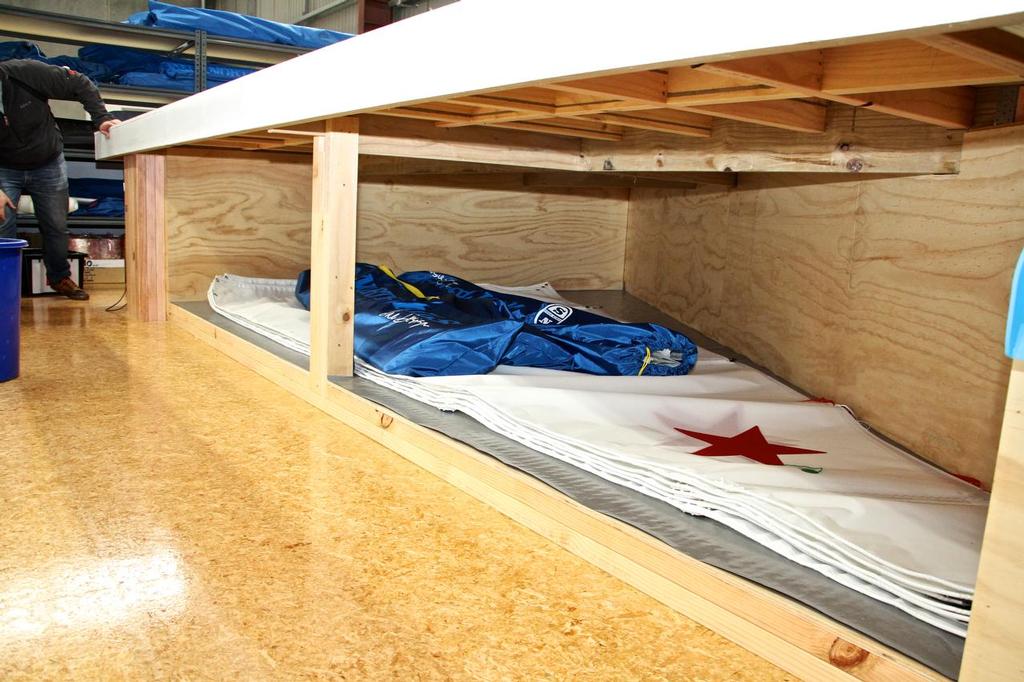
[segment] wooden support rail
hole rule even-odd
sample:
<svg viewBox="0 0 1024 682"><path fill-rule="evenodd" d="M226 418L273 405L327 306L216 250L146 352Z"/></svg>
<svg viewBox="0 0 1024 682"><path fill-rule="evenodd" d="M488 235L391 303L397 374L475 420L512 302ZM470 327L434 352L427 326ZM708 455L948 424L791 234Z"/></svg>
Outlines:
<svg viewBox="0 0 1024 682"><path fill-rule="evenodd" d="M129 155L125 160L124 171L126 210L125 254L126 260L126 293L129 316L138 321L162 321L166 320L167 294L167 265L164 214L165 158L163 153Z"/></svg>
<svg viewBox="0 0 1024 682"><path fill-rule="evenodd" d="M313 201L311 261L311 340L310 382L315 392L325 392L329 375L351 376L353 371L354 285L359 139L358 121L354 119L338 119L331 124L330 130L315 139L313 161Z"/></svg>

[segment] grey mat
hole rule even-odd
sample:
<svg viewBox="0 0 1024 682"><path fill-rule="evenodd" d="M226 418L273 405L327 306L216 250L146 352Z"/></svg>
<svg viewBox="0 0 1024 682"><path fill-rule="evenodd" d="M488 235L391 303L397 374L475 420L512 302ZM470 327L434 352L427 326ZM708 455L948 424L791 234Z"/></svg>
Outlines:
<svg viewBox="0 0 1024 682"><path fill-rule="evenodd" d="M388 408L411 421L447 435L541 481L587 507L617 519L656 538L684 554L761 585L804 604L915 659L949 678L957 678L964 640L919 621L901 611L842 586L809 569L788 560L715 521L684 514L669 505L571 466L495 433L461 413L446 413L361 378L331 377L332 382L349 391ZM175 304L224 329L299 366L308 367L308 358L214 313L205 300ZM623 299L622 292L587 292L589 300L566 293L567 298L590 304L609 300L625 300L635 313L636 303ZM655 312L646 317L685 331L678 322L658 319L665 316ZM693 334L706 347L729 355L728 350Z"/></svg>
<svg viewBox="0 0 1024 682"><path fill-rule="evenodd" d="M541 481L587 507L617 519L655 537L684 554L754 582L796 600L919 661L948 677L957 678L964 640L915 619L901 611L842 586L816 572L788 560L715 521L687 515L669 505L579 469L492 432L464 414L444 412L363 379L332 377L331 381L357 395L384 406L410 420L451 437Z"/></svg>
<svg viewBox="0 0 1024 682"><path fill-rule="evenodd" d="M238 337L291 363L308 371L309 367L309 357L286 347L227 318L216 313L206 300L200 301L175 301L173 304L233 334Z"/></svg>

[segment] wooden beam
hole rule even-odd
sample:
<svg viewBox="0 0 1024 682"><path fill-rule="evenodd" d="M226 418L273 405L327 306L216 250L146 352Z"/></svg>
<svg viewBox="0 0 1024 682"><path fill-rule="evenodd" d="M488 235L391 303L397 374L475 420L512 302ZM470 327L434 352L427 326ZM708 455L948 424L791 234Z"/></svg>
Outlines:
<svg viewBox="0 0 1024 682"><path fill-rule="evenodd" d="M1024 363L1015 359L1011 371L989 511L981 553L975 596L959 679L968 682L1010 681L1024 678L1024 629L1021 624L1024 611L1024 592L1020 587L1024 579L1024 566L1019 559L1024 552L1024 535L1020 533L1024 518L1024 508L1020 502L1024 493Z"/></svg>
<svg viewBox="0 0 1024 682"><path fill-rule="evenodd" d="M460 127L512 121L525 121L553 117L556 107L551 107L549 111L540 112L517 110L508 110L491 112L472 116L446 120L442 119L437 123L439 127Z"/></svg>
<svg viewBox="0 0 1024 682"><path fill-rule="evenodd" d="M548 122L506 122L487 124L497 127L519 130L544 133L552 135L571 137L584 139L605 140L617 141L622 139L622 132L592 130L581 127L574 127L571 120L566 124L558 123Z"/></svg>
<svg viewBox="0 0 1024 682"><path fill-rule="evenodd" d="M603 113L587 115L591 119L632 128L658 131L693 137L710 137L713 120L712 116L684 111L668 109L658 110L645 110L628 113L624 112L616 113Z"/></svg>
<svg viewBox="0 0 1024 682"><path fill-rule="evenodd" d="M1013 82L1020 77L1015 73L967 59L913 40L893 40L864 45L851 45L824 49L825 68L821 86L822 93L843 94L1004 83Z"/></svg>
<svg viewBox="0 0 1024 682"><path fill-rule="evenodd" d="M864 103L861 99L825 94L822 90L822 83L825 69L822 50L811 50L799 52L768 56L764 58L749 58L704 64L696 66L700 71L712 74L748 80L777 93L791 93L797 97L821 97L853 106L859 106Z"/></svg>
<svg viewBox="0 0 1024 682"><path fill-rule="evenodd" d="M667 90L667 104L674 106L695 106L779 99L789 99L801 96L798 92L758 82L749 78L738 77L724 73L718 73L711 69L688 67L679 67L668 70Z"/></svg>
<svg viewBox="0 0 1024 682"><path fill-rule="evenodd" d="M629 175L639 177L653 179L670 179L677 182L691 182L700 185L710 185L732 187L737 186L737 174L729 172L642 172Z"/></svg>
<svg viewBox="0 0 1024 682"><path fill-rule="evenodd" d="M944 127L950 129L965 129L971 126L974 118L975 100L975 89L968 87L955 87L905 91L865 93L858 96L865 98L864 107L884 113Z"/></svg>
<svg viewBox="0 0 1024 682"><path fill-rule="evenodd" d="M744 79L768 86L772 86L807 95L811 95L820 92L824 69L822 50L809 50L782 54L770 55L703 64L696 67L702 72L738 80Z"/></svg>
<svg viewBox="0 0 1024 682"><path fill-rule="evenodd" d="M560 103L556 110L557 116L576 116L593 113L603 113L624 112L651 109L652 103L634 100L586 100L580 101Z"/></svg>
<svg viewBox="0 0 1024 682"><path fill-rule="evenodd" d="M443 111L427 107L398 107L378 111L374 113L378 115L399 117L450 123L456 125L472 125L473 115L459 114Z"/></svg>
<svg viewBox="0 0 1024 682"><path fill-rule="evenodd" d="M914 65L916 81L902 80L899 88L884 86L899 77L890 74L902 70L902 58L908 59L911 64L918 64L922 57L918 45L910 41L895 41L894 53L887 58L871 53L871 46L853 46L845 52L824 51L816 50L775 56L763 59L753 58L703 65L699 69L721 76L726 75L752 79L766 86L854 106L867 106L888 114L950 128L964 128L970 126L973 97L966 87L932 87L921 80L926 76L932 80L948 78L948 74L938 76ZM852 86L845 88L858 94L845 94L826 90L825 85L836 70L852 69L855 57L871 63L870 74L863 77L880 86L879 91L867 92ZM828 62L828 56L837 54L847 59L844 66L836 66L837 62ZM914 93L885 95L881 90L901 90L905 87ZM881 66L887 59L895 60L886 67ZM901 56L897 54L902 47L908 53Z"/></svg>
<svg viewBox="0 0 1024 682"><path fill-rule="evenodd" d="M131 154L125 158L124 169L125 193L125 269L128 316L134 320L150 322L167 320L168 290L164 200L165 178L165 158L163 153Z"/></svg>
<svg viewBox="0 0 1024 682"><path fill-rule="evenodd" d="M918 39L921 43L959 56L1024 78L1024 38L997 28L990 28L939 35Z"/></svg>
<svg viewBox="0 0 1024 682"><path fill-rule="evenodd" d="M665 188L681 190L696 189L697 183L652 179L646 177L628 176L604 173L534 173L523 173L523 184L528 187L551 188L593 187L658 188Z"/></svg>
<svg viewBox="0 0 1024 682"><path fill-rule="evenodd" d="M548 107L539 107L532 109L518 108L514 104L497 111L475 115L469 118L448 121L440 125L444 127L456 127L514 121L527 121L548 118L573 117L585 115L651 109L651 103L633 100L594 100L590 99Z"/></svg>
<svg viewBox="0 0 1024 682"><path fill-rule="evenodd" d="M384 176L403 176L421 174L474 174L507 173L511 171L517 171L521 172L530 169L498 165L477 163L445 161L439 161L416 158L374 156L361 153L360 158L360 180L369 175Z"/></svg>
<svg viewBox="0 0 1024 682"><path fill-rule="evenodd" d="M228 138L218 138L198 141L190 146L232 149L239 150L254 150L259 148L262 143L255 141L237 137L230 137Z"/></svg>
<svg viewBox="0 0 1024 682"><path fill-rule="evenodd" d="M667 76L665 72L639 71L633 73L550 83L544 87L574 93L605 95L617 98L637 100L662 104L666 102L667 84Z"/></svg>
<svg viewBox="0 0 1024 682"><path fill-rule="evenodd" d="M289 140L280 140L261 143L257 148L263 150L272 151L286 148L309 147L311 151L316 139L310 139L294 138Z"/></svg>
<svg viewBox="0 0 1024 682"><path fill-rule="evenodd" d="M388 174L360 175L360 183L463 187L476 189L521 188L525 187L554 189L587 188L655 188L685 190L694 189L699 185L695 182L674 179L668 173L663 179L611 173L583 172L534 172L521 173L446 173L402 175Z"/></svg>
<svg viewBox="0 0 1024 682"><path fill-rule="evenodd" d="M502 97L472 97L460 98L456 101L463 103L483 104L485 98L488 104L482 106L492 108L493 111L477 114L465 120L453 120L442 127L454 127L511 121L527 121L555 117L580 116L585 114L640 110L651 108L651 103L637 100L622 100L603 97L597 99L592 95L587 96L564 93L550 93L559 97L552 99L553 104L527 103L504 97L504 93L498 93Z"/></svg>
<svg viewBox="0 0 1024 682"><path fill-rule="evenodd" d="M361 173L359 181L363 184L378 184L411 186L452 187L479 189L503 189L514 188L519 189L524 186L524 174L519 172L445 172L440 169L432 173Z"/></svg>
<svg viewBox="0 0 1024 682"><path fill-rule="evenodd" d="M384 182L400 178L404 182L416 177L428 178L432 176L467 177L474 180L480 176L522 175L527 172L535 172L534 169L474 163L440 162L422 159L414 159L394 157L381 157L362 155L360 159L360 182ZM623 174L603 171L597 174L604 176L626 178L638 177L663 182L704 184L731 187L736 185L736 174L720 172L652 172ZM579 175L574 172L566 175Z"/></svg>
<svg viewBox="0 0 1024 682"><path fill-rule="evenodd" d="M729 120L717 121L711 138L690 138L638 130L617 143L584 140L582 152L592 170L608 169L628 173L715 171L726 172L806 172L880 174L904 173L927 174L954 173L958 170L963 133L895 118L876 112L831 104L824 133L799 133Z"/></svg>
<svg viewBox="0 0 1024 682"><path fill-rule="evenodd" d="M360 126L360 153L369 155L490 164L494 165L563 170L587 170L587 164L580 154L580 141L557 135L513 131L481 126L466 128L441 128L425 121L379 116L362 116Z"/></svg>
<svg viewBox="0 0 1024 682"><path fill-rule="evenodd" d="M687 110L712 116L801 132L823 132L825 129L827 106L795 100L780 100L716 105L694 108L687 107Z"/></svg>
<svg viewBox="0 0 1024 682"><path fill-rule="evenodd" d="M492 109L503 110L513 109L517 111L530 112L551 115L556 114L556 104L550 103L536 102L510 96L506 96L502 93L492 93L483 95L468 96L454 99L453 102Z"/></svg>
<svg viewBox="0 0 1024 682"><path fill-rule="evenodd" d="M354 287L359 140L357 120L340 120L315 141L313 159L313 190L311 268L310 387L318 393L325 394L330 376L351 376L353 372L353 348L355 307Z"/></svg>

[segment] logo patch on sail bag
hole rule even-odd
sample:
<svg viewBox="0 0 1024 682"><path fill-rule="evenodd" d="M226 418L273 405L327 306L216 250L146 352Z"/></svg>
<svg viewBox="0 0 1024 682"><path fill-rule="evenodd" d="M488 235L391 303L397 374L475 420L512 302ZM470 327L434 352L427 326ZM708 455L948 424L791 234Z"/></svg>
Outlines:
<svg viewBox="0 0 1024 682"><path fill-rule="evenodd" d="M537 312L534 319L534 324L560 324L564 322L571 316L574 311L572 307L558 304L549 304Z"/></svg>

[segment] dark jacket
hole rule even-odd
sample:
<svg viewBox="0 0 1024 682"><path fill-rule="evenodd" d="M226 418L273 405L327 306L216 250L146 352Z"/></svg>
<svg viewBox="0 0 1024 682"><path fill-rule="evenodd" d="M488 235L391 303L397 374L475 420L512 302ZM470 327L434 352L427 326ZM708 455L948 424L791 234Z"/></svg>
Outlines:
<svg viewBox="0 0 1024 682"><path fill-rule="evenodd" d="M62 136L48 105L48 99L76 100L82 104L91 117L95 129L102 123L113 118L107 111L97 89L86 76L65 68L30 60L9 60L0 62L0 84L2 88L4 114L0 124L0 166L22 170L39 168L57 157L63 149Z"/></svg>

